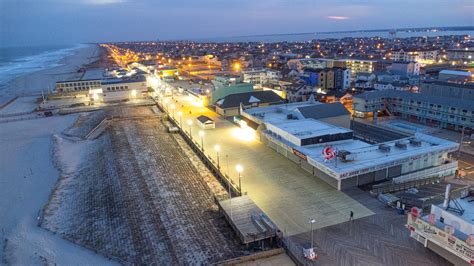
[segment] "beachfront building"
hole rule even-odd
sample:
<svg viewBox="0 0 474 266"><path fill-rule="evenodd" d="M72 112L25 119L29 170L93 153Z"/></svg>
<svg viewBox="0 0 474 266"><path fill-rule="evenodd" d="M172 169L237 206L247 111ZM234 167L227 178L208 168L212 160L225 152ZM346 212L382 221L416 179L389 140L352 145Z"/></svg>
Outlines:
<svg viewBox="0 0 474 266"><path fill-rule="evenodd" d="M214 88L211 94L210 104L212 105L217 101L231 94L249 92L253 91L253 84L243 82L242 77L237 75L218 75L220 76L215 76L212 82Z"/></svg>
<svg viewBox="0 0 474 266"><path fill-rule="evenodd" d="M354 95L353 100L353 108L357 117L368 117L373 116L374 121L377 122L377 112L384 111L407 120L453 130L462 130L462 127L468 131L474 129L474 106L471 100L456 98L440 97L425 93L413 93L405 91L389 90L383 90L379 91L375 91Z"/></svg>
<svg viewBox="0 0 474 266"><path fill-rule="evenodd" d="M407 219L407 227L410 231L410 236L418 241L426 247L438 254L449 261L454 265L474 265L474 211L473 196L466 195L466 197L457 199L449 199L449 184L446 193L447 198L443 204L436 205L432 205L429 213L425 215L418 208L413 208Z"/></svg>
<svg viewBox="0 0 474 266"><path fill-rule="evenodd" d="M138 77L127 79L107 79L102 81L102 88L96 91L97 95L92 95L92 98L97 101L98 100L105 102L119 101L136 98L142 98L146 94L148 90L146 82L146 78L143 76L136 76Z"/></svg>
<svg viewBox="0 0 474 266"><path fill-rule="evenodd" d="M60 81L56 82L55 91L56 93L60 93L81 94L90 90L101 89L101 82L104 77L104 69L92 69L86 71L82 73L81 77L76 79Z"/></svg>
<svg viewBox="0 0 474 266"><path fill-rule="evenodd" d="M324 111L329 105L310 100L305 102L277 105L241 110L242 119L248 121L247 125L253 125L263 142L281 154L298 164L305 170L336 188L342 190L375 182L390 181L400 183L422 178L454 176L457 166L457 161L451 161L448 157L448 153L454 151L458 148L458 144L453 142L418 133L410 137L376 144L369 143L353 138L353 131L346 127L338 126L345 117L349 122L349 117L346 112Z"/></svg>
<svg viewBox="0 0 474 266"><path fill-rule="evenodd" d="M145 76L141 75L124 76L123 78L116 78L104 77L104 69L93 69L85 72L80 79L62 81L56 82L56 91L53 98L77 96L82 96L84 97L92 102L104 102L119 101L142 97L147 93L147 84Z"/></svg>

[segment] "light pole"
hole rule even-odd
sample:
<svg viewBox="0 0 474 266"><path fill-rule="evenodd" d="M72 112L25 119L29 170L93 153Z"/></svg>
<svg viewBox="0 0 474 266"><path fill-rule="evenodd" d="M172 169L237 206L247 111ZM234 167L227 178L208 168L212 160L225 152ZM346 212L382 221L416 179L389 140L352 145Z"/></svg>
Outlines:
<svg viewBox="0 0 474 266"><path fill-rule="evenodd" d="M187 123L189 127L189 133L191 140L192 138L192 133L191 129L192 131L191 127L193 123L192 120L188 119L187 122Z"/></svg>
<svg viewBox="0 0 474 266"><path fill-rule="evenodd" d="M221 151L220 145L216 144L214 147L215 151L216 151L217 167L219 170L220 168L219 153L220 149Z"/></svg>
<svg viewBox="0 0 474 266"><path fill-rule="evenodd" d="M317 221L313 218L311 218L310 217L309 222L311 226L311 249L313 249L313 224Z"/></svg>
<svg viewBox="0 0 474 266"><path fill-rule="evenodd" d="M205 132L201 130L200 129L199 133L198 133L201 140L201 147L202 151L204 151L203 140L203 136L204 138Z"/></svg>
<svg viewBox="0 0 474 266"><path fill-rule="evenodd" d="M168 105L169 101L167 98L165 100L164 98L164 103L166 107L166 111L169 111Z"/></svg>
<svg viewBox="0 0 474 266"><path fill-rule="evenodd" d="M236 170L238 173L239 190L241 195L242 195L241 182L241 174L243 170L243 167L239 164L236 165Z"/></svg>
<svg viewBox="0 0 474 266"><path fill-rule="evenodd" d="M179 123L182 128L182 118L183 114L182 111L179 111L178 114L179 120L180 118L180 123Z"/></svg>
<svg viewBox="0 0 474 266"><path fill-rule="evenodd" d="M170 107L171 107L173 120L175 120L175 116L174 111L176 107L173 103Z"/></svg>

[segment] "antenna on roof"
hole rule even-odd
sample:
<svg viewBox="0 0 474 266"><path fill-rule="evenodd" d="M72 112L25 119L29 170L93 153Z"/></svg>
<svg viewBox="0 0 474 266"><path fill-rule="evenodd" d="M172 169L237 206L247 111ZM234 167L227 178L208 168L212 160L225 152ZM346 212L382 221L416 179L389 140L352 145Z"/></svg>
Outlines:
<svg viewBox="0 0 474 266"><path fill-rule="evenodd" d="M446 186L445 194L445 198L443 204L443 208L445 208L445 210L451 210L451 211L459 213L462 216L465 210L464 209L459 203L456 199L451 199L451 186L452 186L449 182ZM449 204L452 202L454 206L455 207L453 207Z"/></svg>

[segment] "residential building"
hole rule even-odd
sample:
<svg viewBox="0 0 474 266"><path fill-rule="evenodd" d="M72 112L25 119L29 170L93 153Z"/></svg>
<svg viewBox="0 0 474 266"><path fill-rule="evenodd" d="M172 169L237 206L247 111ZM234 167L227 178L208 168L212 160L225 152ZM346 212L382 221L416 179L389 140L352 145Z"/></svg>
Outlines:
<svg viewBox="0 0 474 266"><path fill-rule="evenodd" d="M314 69L304 69L304 72L301 76L302 79L306 81L307 84L311 86L315 86L324 90L331 89L346 90L350 86L351 70L347 68L332 67L334 68Z"/></svg>
<svg viewBox="0 0 474 266"><path fill-rule="evenodd" d="M455 61L471 63L474 61L474 49L464 48L466 49L447 49L446 52L446 59L449 61Z"/></svg>
<svg viewBox="0 0 474 266"><path fill-rule="evenodd" d="M266 83L273 82L278 82L278 81L282 76L280 71L276 70L269 69L263 68L259 68L261 69L251 69L242 71L243 82L261 86Z"/></svg>
<svg viewBox="0 0 474 266"><path fill-rule="evenodd" d="M415 62L419 63L423 65L436 63L439 59L439 51L436 49L411 49L403 50L405 49L401 49L399 50L395 50L391 52L391 59L394 61L401 62L399 61L406 62Z"/></svg>
<svg viewBox="0 0 474 266"><path fill-rule="evenodd" d="M288 60L287 64L289 69L296 70L301 73L302 73L304 69L317 69L330 68L334 66L334 59L316 58L306 58L302 59L294 59Z"/></svg>
<svg viewBox="0 0 474 266"><path fill-rule="evenodd" d="M458 83L439 80L435 80L433 81L424 81L420 83L420 93L423 93L425 95L431 95L439 97L445 97L457 99L461 99L474 101L474 83L466 83L462 82ZM443 72L446 73L452 73L450 72Z"/></svg>
<svg viewBox="0 0 474 266"><path fill-rule="evenodd" d="M393 115L395 115L407 120L427 124L433 126L461 131L464 127L469 133L474 127L474 106L472 101L461 98L452 98L435 96L431 94L423 93L413 93L405 91L387 90L367 92L353 96L353 108L356 115L364 117L373 116L374 121L377 122L377 115L378 111L386 111Z"/></svg>
<svg viewBox="0 0 474 266"><path fill-rule="evenodd" d="M474 80L473 79L473 74L469 71L448 70L443 70L441 71L440 71L438 76L438 80L443 81L466 82Z"/></svg>
<svg viewBox="0 0 474 266"><path fill-rule="evenodd" d="M221 75L219 76L215 76L212 82L214 89L211 95L210 105L214 104L218 100L223 98L228 95L233 94L240 93L249 92L253 91L253 84L243 82L242 77L235 75Z"/></svg>
<svg viewBox="0 0 474 266"><path fill-rule="evenodd" d="M236 116L240 114L241 105L244 109L253 107L266 106L273 104L280 104L284 102L284 100L272 91L252 91L242 93L230 94L222 98L215 102L216 110L217 113L225 117Z"/></svg>
<svg viewBox="0 0 474 266"><path fill-rule="evenodd" d="M375 70L377 62L376 60L372 60L352 59L341 59L336 61L335 60L334 66L339 67L349 68L351 71L351 79L354 80L358 73L373 73Z"/></svg>
<svg viewBox="0 0 474 266"><path fill-rule="evenodd" d="M408 77L419 76L420 74L420 64L415 61L397 61L393 62L390 68L390 72L393 74L398 75L401 77Z"/></svg>

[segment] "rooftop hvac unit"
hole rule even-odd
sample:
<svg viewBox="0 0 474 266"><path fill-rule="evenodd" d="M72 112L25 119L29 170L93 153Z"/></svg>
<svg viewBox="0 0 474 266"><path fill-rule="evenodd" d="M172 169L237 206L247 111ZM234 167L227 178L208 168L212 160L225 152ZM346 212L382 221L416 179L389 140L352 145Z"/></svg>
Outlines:
<svg viewBox="0 0 474 266"><path fill-rule="evenodd" d="M391 148L389 145L384 144L380 144L379 146L379 150L383 151L384 152L390 152Z"/></svg>
<svg viewBox="0 0 474 266"><path fill-rule="evenodd" d="M406 142L398 141L396 142L395 143L395 147L402 149L407 149L407 144Z"/></svg>
<svg viewBox="0 0 474 266"><path fill-rule="evenodd" d="M341 158L342 161L345 162L351 161L355 160L355 154L353 154L349 151L345 150L342 150L338 152L338 157Z"/></svg>
<svg viewBox="0 0 474 266"><path fill-rule="evenodd" d="M421 146L421 141L417 139L413 138L411 139L410 140L410 144L414 146Z"/></svg>

